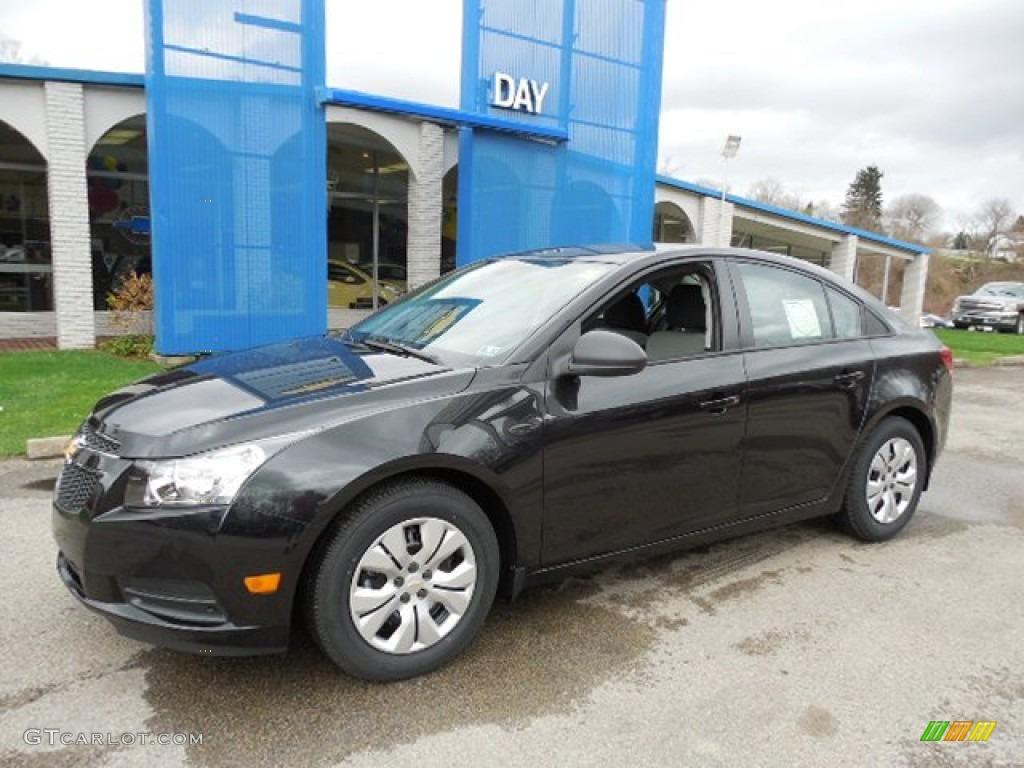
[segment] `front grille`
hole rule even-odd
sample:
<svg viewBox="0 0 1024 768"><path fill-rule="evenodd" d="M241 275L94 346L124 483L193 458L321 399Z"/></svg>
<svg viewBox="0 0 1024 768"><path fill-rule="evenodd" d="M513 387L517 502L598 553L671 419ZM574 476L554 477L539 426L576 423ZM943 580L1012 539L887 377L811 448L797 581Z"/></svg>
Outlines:
<svg viewBox="0 0 1024 768"><path fill-rule="evenodd" d="M58 479L55 503L62 509L69 512L74 512L82 509L100 487L99 473L76 464L66 464Z"/></svg>
<svg viewBox="0 0 1024 768"><path fill-rule="evenodd" d="M120 442L112 438L97 431L95 427L87 423L81 427L78 436L81 444L95 451L111 455L115 455L120 446Z"/></svg>
<svg viewBox="0 0 1024 768"><path fill-rule="evenodd" d="M995 301L979 299L961 299L959 305L960 310L981 311L999 310L1003 309L1003 304Z"/></svg>

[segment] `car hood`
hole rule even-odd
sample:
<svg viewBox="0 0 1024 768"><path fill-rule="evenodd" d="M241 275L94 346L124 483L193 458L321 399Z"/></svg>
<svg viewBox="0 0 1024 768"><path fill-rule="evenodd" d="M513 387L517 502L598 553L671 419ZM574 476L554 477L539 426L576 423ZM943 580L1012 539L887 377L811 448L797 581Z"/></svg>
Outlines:
<svg viewBox="0 0 1024 768"><path fill-rule="evenodd" d="M1016 297L987 294L971 294L958 297L956 301L960 303L965 303L973 305L980 305L992 307L1011 308L1016 308L1019 304L1024 303L1024 300Z"/></svg>
<svg viewBox="0 0 1024 768"><path fill-rule="evenodd" d="M117 454L131 458L182 456L242 441L319 430L401 402L439 397L459 392L471 383L475 369L453 370L415 358L352 347L338 339L326 336L307 338L210 358L149 377L108 395L98 402L88 420L89 428L118 443Z"/></svg>

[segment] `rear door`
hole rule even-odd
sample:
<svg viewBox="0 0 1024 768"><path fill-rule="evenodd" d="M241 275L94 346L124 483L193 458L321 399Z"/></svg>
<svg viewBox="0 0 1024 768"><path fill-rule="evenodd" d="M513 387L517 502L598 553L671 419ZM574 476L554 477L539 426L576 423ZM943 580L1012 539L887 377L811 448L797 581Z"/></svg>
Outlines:
<svg viewBox="0 0 1024 768"><path fill-rule="evenodd" d="M854 298L806 273L763 262L736 260L731 264L740 306L741 333L747 377L747 430L743 445L744 458L739 500L742 516L748 517L823 500L830 494L855 446L865 418L875 367L872 349L864 333L864 309Z"/></svg>

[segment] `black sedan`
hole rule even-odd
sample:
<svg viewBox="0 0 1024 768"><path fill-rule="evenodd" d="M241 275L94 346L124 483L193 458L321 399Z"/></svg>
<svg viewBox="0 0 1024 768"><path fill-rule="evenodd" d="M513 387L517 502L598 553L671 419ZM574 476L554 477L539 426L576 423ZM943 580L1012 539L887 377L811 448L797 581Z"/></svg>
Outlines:
<svg viewBox="0 0 1024 768"><path fill-rule="evenodd" d="M833 515L859 538L878 542L892 537L910 521L945 441L951 401L951 355L930 332L910 327L870 296L827 271L797 260L749 251L682 247L668 252L579 247L483 260L426 286L344 332L210 358L142 380L101 400L76 434L55 491L53 521L60 577L75 597L132 637L185 651L235 655L285 651L294 617L302 617L323 652L351 675L381 681L429 672L459 654L478 632L497 592L511 599L524 587L614 558L684 547L816 516Z"/></svg>

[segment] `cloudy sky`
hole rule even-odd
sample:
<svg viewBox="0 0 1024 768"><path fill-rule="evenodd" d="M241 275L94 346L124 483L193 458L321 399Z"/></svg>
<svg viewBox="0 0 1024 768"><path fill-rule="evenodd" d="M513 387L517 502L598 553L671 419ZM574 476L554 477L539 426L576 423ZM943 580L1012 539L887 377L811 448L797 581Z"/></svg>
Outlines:
<svg viewBox="0 0 1024 768"><path fill-rule="evenodd" d="M873 163L882 168L885 199L912 192L932 195L944 208L950 229L988 197L1007 197L1016 211L1024 212L1024 0L860 0L856 4L807 0L669 0L660 146L661 164L681 179L714 181L723 176L719 150L727 133L743 135L742 148L727 170L730 187L742 194L756 181L773 175L802 199L840 203L857 169ZM457 104L462 0L328 0L328 81L333 85L452 106ZM0 36L22 41L24 54L58 66L134 71L144 69L142 0L4 0L0 6Z"/></svg>

